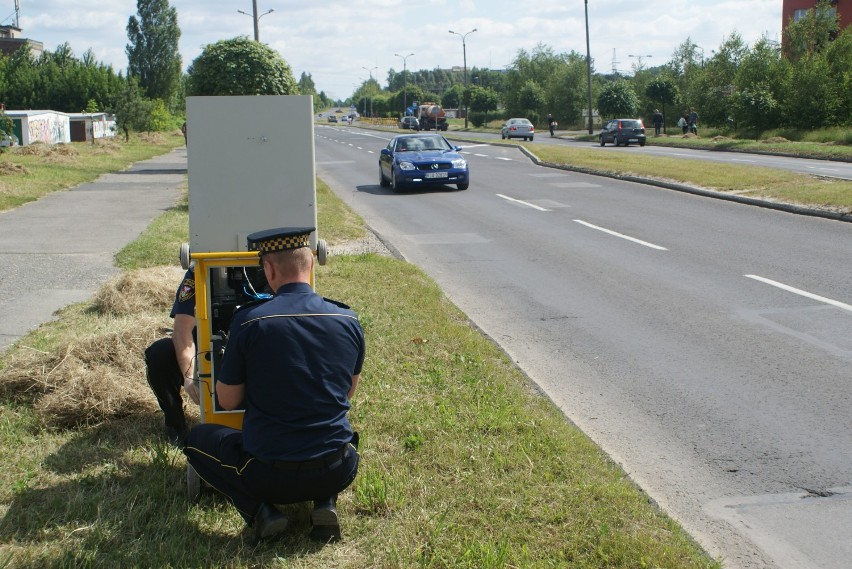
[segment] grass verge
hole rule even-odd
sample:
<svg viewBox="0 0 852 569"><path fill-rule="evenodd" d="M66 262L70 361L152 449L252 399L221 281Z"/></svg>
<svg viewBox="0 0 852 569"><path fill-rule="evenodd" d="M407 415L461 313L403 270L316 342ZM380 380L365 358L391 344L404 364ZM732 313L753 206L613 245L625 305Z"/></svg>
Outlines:
<svg viewBox="0 0 852 569"><path fill-rule="evenodd" d="M37 144L13 148L0 153L0 211L4 211L38 199L51 192L77 186L94 180L102 174L122 170L130 164L162 154L185 143L180 132L169 134L132 134L128 143L123 138L99 139L94 143L75 143L55 145Z"/></svg>
<svg viewBox="0 0 852 569"><path fill-rule="evenodd" d="M686 168L682 159L648 156L643 154L607 153L585 148L567 147L552 145L529 144L525 146L544 162L601 173L620 175L629 175L666 181L672 181L697 187L751 197L825 209L842 213L852 213L852 181L839 180L799 174L783 170L741 165L723 165L699 160L689 161Z"/></svg>
<svg viewBox="0 0 852 569"><path fill-rule="evenodd" d="M318 269L317 282L321 294L344 300L359 312L368 338L368 358L351 420L362 435L362 466L357 480L339 501L345 541L325 548L306 540L310 511L304 504L285 507L292 526L283 539L251 548L241 534L241 519L223 499L206 492L197 504L185 498L185 458L160 439L161 418L152 401L115 401L101 420L70 428L58 424L40 403L48 394L43 379L56 374L78 344L103 348L87 350L90 371L101 378L106 367L119 368L107 359L118 337L139 346L159 333L174 282L163 285L159 307L143 302L121 315L90 302L65 308L58 320L40 327L3 356L0 377L0 453L7 457L0 478L0 566L19 567L177 567L386 568L621 567L698 568L719 567L614 464L528 383L526 378L496 346L477 331L423 272L395 258L371 254L337 257ZM132 245L119 254L125 267L136 272L175 255L174 243L185 239L187 213L180 203L143 234L144 246ZM321 184L318 191L319 223L330 245L364 234L363 223ZM118 374L141 393L147 392L140 349L123 356ZM30 388L11 387L8 378L31 375Z"/></svg>

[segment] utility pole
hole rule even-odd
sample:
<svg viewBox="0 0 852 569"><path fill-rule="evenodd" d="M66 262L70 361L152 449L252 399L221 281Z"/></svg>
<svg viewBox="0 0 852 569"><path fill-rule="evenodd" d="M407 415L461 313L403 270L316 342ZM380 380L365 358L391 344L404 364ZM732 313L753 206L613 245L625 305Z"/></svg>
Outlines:
<svg viewBox="0 0 852 569"><path fill-rule="evenodd" d="M586 35L587 57L587 72L588 94L588 133L593 135L593 117L592 94L592 86L590 49L589 36L588 9L588 0L585 0L585 13Z"/></svg>

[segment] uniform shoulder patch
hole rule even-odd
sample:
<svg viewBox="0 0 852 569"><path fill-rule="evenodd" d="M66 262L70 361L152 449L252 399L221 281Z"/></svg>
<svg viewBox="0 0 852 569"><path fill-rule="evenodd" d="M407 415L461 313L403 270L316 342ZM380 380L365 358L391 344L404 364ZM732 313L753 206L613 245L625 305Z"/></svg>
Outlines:
<svg viewBox="0 0 852 569"><path fill-rule="evenodd" d="M341 308L348 309L352 310L350 306L346 304L329 298L323 297L323 301L324 300L337 306Z"/></svg>
<svg viewBox="0 0 852 569"><path fill-rule="evenodd" d="M181 303L194 297L195 293L195 284L194 279L187 278L184 279L179 288L178 299Z"/></svg>

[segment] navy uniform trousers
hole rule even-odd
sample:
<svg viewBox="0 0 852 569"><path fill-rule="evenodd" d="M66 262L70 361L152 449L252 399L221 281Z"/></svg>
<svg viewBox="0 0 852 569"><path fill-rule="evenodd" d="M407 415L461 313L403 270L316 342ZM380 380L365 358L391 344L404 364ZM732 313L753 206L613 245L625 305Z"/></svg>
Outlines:
<svg viewBox="0 0 852 569"><path fill-rule="evenodd" d="M165 425L180 431L185 431L187 427L183 406L181 391L184 384L184 378L179 366L174 345L171 337L160 339L154 342L145 350L146 378L165 416Z"/></svg>
<svg viewBox="0 0 852 569"><path fill-rule="evenodd" d="M266 461L257 458L242 450L242 431L218 424L200 424L191 431L184 452L201 479L220 492L228 496L247 523L251 524L255 515L262 503L287 504L309 501L321 501L333 498L353 482L357 473L359 458L356 448L350 443L317 459L301 462Z"/></svg>

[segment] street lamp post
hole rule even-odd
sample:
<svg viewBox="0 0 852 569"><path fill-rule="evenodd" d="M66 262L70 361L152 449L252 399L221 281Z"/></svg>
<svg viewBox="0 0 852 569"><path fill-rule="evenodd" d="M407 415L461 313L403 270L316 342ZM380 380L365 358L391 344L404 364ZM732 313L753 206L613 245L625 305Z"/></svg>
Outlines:
<svg viewBox="0 0 852 569"><path fill-rule="evenodd" d="M253 6L253 13L249 14L246 12L241 10L237 10L237 12L251 17L253 18L254 28L254 40L259 42L259 20L264 16L274 11L274 9L271 9L264 13L258 16L257 0L252 0Z"/></svg>
<svg viewBox="0 0 852 569"><path fill-rule="evenodd" d="M592 95L591 72L591 63L590 52L589 33L588 10L588 0L585 0L585 18L586 34L587 56L587 71L588 93L588 110L589 114L588 121L588 130L589 134L593 134L593 116Z"/></svg>
<svg viewBox="0 0 852 569"><path fill-rule="evenodd" d="M371 68L363 67L362 65L362 69L367 70L370 75L370 84L371 82L370 89L370 118L374 117L373 116L373 87L372 82L373 78L372 77L372 73L374 70L377 71L377 67Z"/></svg>
<svg viewBox="0 0 852 569"><path fill-rule="evenodd" d="M463 46L463 54L464 76L465 96L467 89L467 77L466 54L466 36L478 30L474 28L474 29L467 32L463 34L449 30L449 33L460 36L462 40ZM469 128L468 127L468 111L466 103L465 106L465 129Z"/></svg>
<svg viewBox="0 0 852 569"><path fill-rule="evenodd" d="M410 53L407 55L403 56L399 54L394 54L394 55L402 58L404 63L404 69L403 73L404 79L404 101L403 116L405 116L405 112L407 109L407 79L406 68L407 58L414 55L414 53Z"/></svg>
<svg viewBox="0 0 852 569"><path fill-rule="evenodd" d="M643 66L643 58L651 58L654 56L650 55L637 55L629 54L628 57L637 59L636 68L636 70L642 70Z"/></svg>

